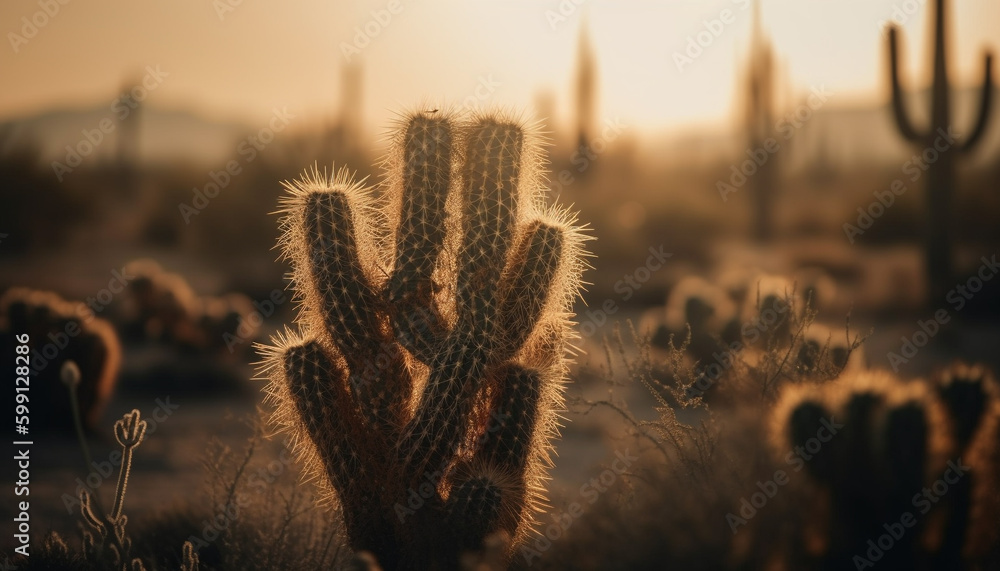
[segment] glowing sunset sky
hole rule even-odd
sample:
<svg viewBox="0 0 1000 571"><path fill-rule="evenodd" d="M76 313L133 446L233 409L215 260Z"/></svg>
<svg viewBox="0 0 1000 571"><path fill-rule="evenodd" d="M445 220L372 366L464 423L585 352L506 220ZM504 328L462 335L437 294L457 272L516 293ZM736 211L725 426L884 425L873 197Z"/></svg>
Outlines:
<svg viewBox="0 0 1000 571"><path fill-rule="evenodd" d="M395 109L424 101L461 100L474 92L481 79L490 78L498 85L490 100L500 104L531 106L541 88L553 92L560 118L568 118L577 39L582 22L588 22L598 63L601 115L652 128L723 120L732 109L732 89L738 63L750 32L752 16L745 0L661 1L586 0L553 27L548 20L559 11L559 0L398 0L400 9L359 54L365 65L365 119L369 125L384 127ZM23 20L39 11L39 0L4 0L0 5L0 26L8 42L0 51L3 88L0 92L0 118L21 115L56 107L109 104L129 71L157 64L170 75L148 100L153 106L190 107L219 118L264 122L275 106L321 117L332 117L337 109L339 70L344 61L341 46L373 19L371 10L386 10L389 0L354 2L234 0L193 0L156 1L113 0L70 0L35 36L13 48L11 34L22 34ZM925 81L929 63L924 44L930 0L764 0L763 19L796 90L807 91L810 85L825 84L840 103L885 96L885 43L878 24L892 16L894 8L921 7L904 23L904 50L908 82ZM1000 50L1000 3L995 0L952 0L950 30L954 83L979 83L983 47ZM705 29L702 21L719 18L723 9L731 9L734 21L681 73L671 55L684 51L688 37ZM239 5L219 18L217 7L227 2Z"/></svg>

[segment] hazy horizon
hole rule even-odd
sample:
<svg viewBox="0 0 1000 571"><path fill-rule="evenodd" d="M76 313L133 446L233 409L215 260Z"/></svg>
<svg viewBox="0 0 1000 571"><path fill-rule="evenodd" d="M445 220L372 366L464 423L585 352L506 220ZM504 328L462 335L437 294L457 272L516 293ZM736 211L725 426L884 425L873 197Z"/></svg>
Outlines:
<svg viewBox="0 0 1000 571"><path fill-rule="evenodd" d="M488 105L532 107L541 92L551 95L558 125L566 125L572 112L572 85L581 26L587 25L598 65L598 116L619 119L647 133L727 122L734 112L733 94L751 30L752 10L745 0L687 1L668 6L645 3L620 4L602 0L547 2L464 3L454 0L436 3L376 0L349 6L307 1L278 6L226 0L140 7L121 0L61 4L30 39L23 35L25 21L43 9L37 0L17 0L0 5L8 46L0 51L0 63L8 80L0 102L0 117L26 116L53 109L111 105L119 88L150 65L169 75L149 94L148 103L161 108L185 108L221 121L261 122L277 107L318 119L334 119L339 109L341 69L349 59L363 62L363 124L384 131L396 110L427 102L461 102L479 91ZM781 67L779 93L797 97L820 84L836 95L830 105L876 104L886 98L885 41L878 24L916 5L902 26L907 86L917 90L927 83L926 0L854 1L824 6L773 0L762 3L763 24L775 47ZM952 85L979 83L982 49L998 44L994 24L1000 20L1000 4L974 0L951 7ZM704 21L721 20L724 8L731 11L729 21L696 58L679 70L673 54L684 54L689 38L707 29ZM364 46L355 36L366 27L377 31Z"/></svg>

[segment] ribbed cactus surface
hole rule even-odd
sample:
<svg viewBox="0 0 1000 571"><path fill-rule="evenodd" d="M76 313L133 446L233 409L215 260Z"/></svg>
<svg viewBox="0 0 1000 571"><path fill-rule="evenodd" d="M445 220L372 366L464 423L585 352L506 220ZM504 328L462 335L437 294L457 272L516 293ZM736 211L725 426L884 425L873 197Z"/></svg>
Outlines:
<svg viewBox="0 0 1000 571"><path fill-rule="evenodd" d="M264 353L264 368L276 408L274 421L297 437L296 451L340 505L352 548L373 552L385 569L455 568L462 551L478 549L488 535L501 532L517 541L525 536L540 501L561 398L567 340L571 338L570 308L584 267L581 230L567 212L545 205L542 195L538 137L515 119L495 113L464 119L448 112L415 112L406 117L395 136L386 163L386 179L377 197L342 171L327 175L314 169L287 185L281 247L293 266L293 286L301 302L297 330L280 335Z"/></svg>

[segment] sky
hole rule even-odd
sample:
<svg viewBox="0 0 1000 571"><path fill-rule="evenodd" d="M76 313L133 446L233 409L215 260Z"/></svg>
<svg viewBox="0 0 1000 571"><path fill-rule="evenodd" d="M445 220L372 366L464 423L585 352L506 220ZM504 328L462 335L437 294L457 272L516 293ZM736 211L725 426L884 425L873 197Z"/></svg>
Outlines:
<svg viewBox="0 0 1000 571"><path fill-rule="evenodd" d="M277 107L319 119L333 119L338 111L340 71L347 60L363 62L365 124L386 129L397 111L426 103L461 102L478 94L488 104L530 109L542 91L554 97L559 121L570 118L575 57L581 26L589 28L599 76L599 114L646 130L724 122L734 113L733 89L752 25L751 0L674 0L661 2L618 0L378 0L353 2L306 0L5 0L0 3L0 27L7 41L0 49L0 119L58 108L112 104L121 85L141 79L147 66L160 70L161 81L148 93L148 105L191 109L219 119L266 123ZM781 58L784 93L801 94L818 85L835 94L834 105L886 99L886 42L879 25L896 14L902 17L906 79L911 85L926 82L930 63L924 44L930 0L762 0L763 22ZM979 83L983 48L1000 49L1000 3L995 0L951 0L950 30L954 83ZM701 52L679 68L676 58L700 32L706 40Z"/></svg>

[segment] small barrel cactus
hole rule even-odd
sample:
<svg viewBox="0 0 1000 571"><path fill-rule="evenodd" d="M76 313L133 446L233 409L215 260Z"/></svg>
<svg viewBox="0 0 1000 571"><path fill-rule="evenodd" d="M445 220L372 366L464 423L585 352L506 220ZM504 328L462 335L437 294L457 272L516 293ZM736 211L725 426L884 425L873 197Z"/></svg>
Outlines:
<svg viewBox="0 0 1000 571"><path fill-rule="evenodd" d="M726 350L728 344L738 340L739 335L735 304L730 300L724 290L700 277L688 276L679 281L671 290L666 303L664 323L666 334L674 336L674 344L679 345L685 340L690 332L690 342L687 349L694 360L701 362L710 362L713 358L713 354Z"/></svg>
<svg viewBox="0 0 1000 571"><path fill-rule="evenodd" d="M297 332L282 333L264 353L263 367L276 408L273 421L293 434L298 455L339 502L352 548L373 553L385 569L456 568L462 552L480 549L486 537L499 533L523 540L540 503L565 373L565 349L571 334L570 310L584 268L581 230L567 212L543 205L538 138L516 120L495 112L463 120L448 112L430 111L409 114L393 141L381 202L342 170L328 175L313 169L287 186L281 247L293 266L293 286L301 303Z"/></svg>
<svg viewBox="0 0 1000 571"><path fill-rule="evenodd" d="M62 366L73 361L79 370L77 392L81 418L86 429L96 430L101 413L114 389L121 359L120 343L111 324L97 316L82 303L69 302L54 293L18 287L8 290L0 299L0 341L12 356L15 336L27 333L30 338L31 433L46 431L75 432L70 398L61 378Z"/></svg>
<svg viewBox="0 0 1000 571"><path fill-rule="evenodd" d="M799 371L807 375L819 373L824 373L834 377L845 371L862 369L864 365L864 358L862 346L855 346L844 332L838 332L833 328L813 321L802 333L802 338L799 344L796 358Z"/></svg>

